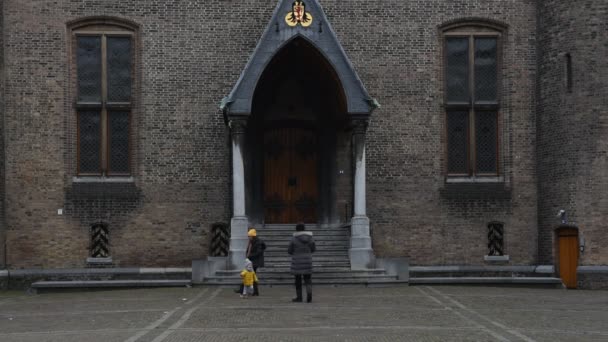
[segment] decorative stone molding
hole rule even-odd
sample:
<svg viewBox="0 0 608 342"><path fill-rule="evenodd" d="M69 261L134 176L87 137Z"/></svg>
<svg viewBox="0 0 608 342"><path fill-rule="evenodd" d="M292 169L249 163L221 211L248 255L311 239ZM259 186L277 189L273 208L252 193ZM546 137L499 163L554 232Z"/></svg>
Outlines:
<svg viewBox="0 0 608 342"><path fill-rule="evenodd" d="M243 118L238 118L240 119L230 119L228 123L228 128L229 126L232 135L240 135L245 134L245 132L247 124L247 119Z"/></svg>
<svg viewBox="0 0 608 342"><path fill-rule="evenodd" d="M353 134L357 135L358 134L365 134L369 125L369 119L367 118L352 118L350 122L350 126L352 130Z"/></svg>
<svg viewBox="0 0 608 342"><path fill-rule="evenodd" d="M315 0L304 1L280 0L257 45L237 82L230 93L222 103L222 108L229 115L249 116L251 113L255 87L266 67L275 56L291 41L295 39L304 39L314 47L327 61L334 68L344 90L347 115L370 114L377 106L377 102L372 99L350 61L319 2Z"/></svg>

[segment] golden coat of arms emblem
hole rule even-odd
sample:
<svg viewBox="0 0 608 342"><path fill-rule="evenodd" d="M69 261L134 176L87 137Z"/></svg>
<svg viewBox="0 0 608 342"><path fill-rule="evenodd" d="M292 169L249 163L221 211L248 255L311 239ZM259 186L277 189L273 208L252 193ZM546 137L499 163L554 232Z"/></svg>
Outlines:
<svg viewBox="0 0 608 342"><path fill-rule="evenodd" d="M313 21L312 15L308 12L306 12L306 6L304 1L294 1L292 7L292 11L287 14L286 18L286 22L289 26L294 27L299 24L303 26L303 27L307 27L311 25Z"/></svg>

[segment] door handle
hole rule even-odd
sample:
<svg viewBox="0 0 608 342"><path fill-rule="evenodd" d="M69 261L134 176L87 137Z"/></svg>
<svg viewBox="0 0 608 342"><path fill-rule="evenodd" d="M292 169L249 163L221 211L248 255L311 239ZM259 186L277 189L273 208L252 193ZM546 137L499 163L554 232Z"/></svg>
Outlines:
<svg viewBox="0 0 608 342"><path fill-rule="evenodd" d="M288 186L296 186L297 184L297 178L295 177L291 177L289 178L288 179Z"/></svg>

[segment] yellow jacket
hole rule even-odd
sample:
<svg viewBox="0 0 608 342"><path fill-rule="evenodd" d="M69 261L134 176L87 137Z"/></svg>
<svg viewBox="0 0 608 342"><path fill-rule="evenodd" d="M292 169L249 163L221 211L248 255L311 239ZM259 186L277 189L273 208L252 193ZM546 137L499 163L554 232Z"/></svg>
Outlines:
<svg viewBox="0 0 608 342"><path fill-rule="evenodd" d="M246 286L252 286L254 282L258 282L258 279L256 273L253 271L251 271L243 270L240 275L243 281L243 285Z"/></svg>

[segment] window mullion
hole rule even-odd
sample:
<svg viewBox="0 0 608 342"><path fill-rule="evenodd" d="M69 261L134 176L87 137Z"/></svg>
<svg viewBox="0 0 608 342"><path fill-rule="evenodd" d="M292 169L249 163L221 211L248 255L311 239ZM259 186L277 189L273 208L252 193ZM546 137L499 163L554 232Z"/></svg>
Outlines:
<svg viewBox="0 0 608 342"><path fill-rule="evenodd" d="M500 116L498 108L494 114L496 118L496 139L495 146L496 150L495 154L496 166L496 172L497 176L500 175L501 170L500 169L500 126L501 128L500 121Z"/></svg>
<svg viewBox="0 0 608 342"><path fill-rule="evenodd" d="M106 106L107 104L107 42L106 35L102 35L102 100L101 123L101 147L100 145L102 162L101 165L102 170L102 175L106 175L108 171L107 169L108 161L108 125L107 127L108 120L107 115L108 115Z"/></svg>
<svg viewBox="0 0 608 342"><path fill-rule="evenodd" d="M469 38L469 90L470 92L469 101L470 106L469 109L469 172L472 176L476 174L476 151L475 118L475 76L474 72L475 64L474 57L475 55L474 36L470 35Z"/></svg>

